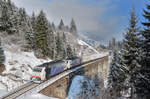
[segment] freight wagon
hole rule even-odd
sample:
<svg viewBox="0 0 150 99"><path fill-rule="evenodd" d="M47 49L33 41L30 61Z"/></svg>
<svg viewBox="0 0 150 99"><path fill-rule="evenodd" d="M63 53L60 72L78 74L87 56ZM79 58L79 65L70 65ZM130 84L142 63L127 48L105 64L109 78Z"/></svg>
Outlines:
<svg viewBox="0 0 150 99"><path fill-rule="evenodd" d="M45 63L37 66L33 68L32 77L31 75L31 80L35 82L39 82L49 79L49 78L62 72L67 69L69 69L77 65L81 64L81 59L80 57L76 57L74 58L63 60L59 60Z"/></svg>

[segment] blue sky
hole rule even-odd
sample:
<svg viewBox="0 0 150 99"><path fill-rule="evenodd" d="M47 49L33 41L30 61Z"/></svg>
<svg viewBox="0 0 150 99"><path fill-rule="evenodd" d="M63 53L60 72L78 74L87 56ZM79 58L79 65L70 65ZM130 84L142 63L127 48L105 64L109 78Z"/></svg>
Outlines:
<svg viewBox="0 0 150 99"><path fill-rule="evenodd" d="M54 22L57 26L61 20L59 19L63 19L65 24L69 26L72 16L75 20L78 28L79 33L83 33L88 34L89 37L93 39L101 41L102 43L106 43L107 41L113 37L114 37L119 40L120 40L124 37L122 35L128 25L129 14L132 6L133 4L135 7L139 22L139 26L141 26L140 22L144 20L143 16L142 18L142 13L143 13L142 9L146 7L146 4L150 3L148 0L12 0L17 6L26 8L26 10L31 16L32 11L36 12L34 13L39 13L40 10L43 9L47 15L48 19L52 22Z"/></svg>

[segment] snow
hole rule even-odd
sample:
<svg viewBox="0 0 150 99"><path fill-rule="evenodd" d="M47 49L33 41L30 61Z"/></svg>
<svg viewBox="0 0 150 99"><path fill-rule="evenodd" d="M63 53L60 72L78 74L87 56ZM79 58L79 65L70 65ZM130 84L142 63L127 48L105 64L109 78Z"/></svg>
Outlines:
<svg viewBox="0 0 150 99"><path fill-rule="evenodd" d="M98 58L105 56L109 54L109 51L105 52L99 52L91 46L85 42L81 40L78 40L78 44L82 46L88 46L86 47L88 48L84 49L85 48L81 49L83 61L84 59L84 57L86 61ZM92 50L92 51L91 52L91 50Z"/></svg>
<svg viewBox="0 0 150 99"><path fill-rule="evenodd" d="M78 43L81 45L86 45L87 46L91 49L97 54L101 54L91 46L84 42L85 41L79 40L78 39Z"/></svg>
<svg viewBox="0 0 150 99"><path fill-rule="evenodd" d="M37 94L33 94L25 97L21 99L59 99L57 98L49 97L38 93Z"/></svg>
<svg viewBox="0 0 150 99"><path fill-rule="evenodd" d="M6 67L6 71L4 72L9 72L12 67L14 67L18 68L22 65L31 65L29 66L33 67L37 65L41 64L45 62L52 61L49 59L46 60L42 59L38 59L34 56L34 52L23 52L21 51L14 53L10 51L6 50L4 52L5 56L6 54L6 59L5 63Z"/></svg>
<svg viewBox="0 0 150 99"><path fill-rule="evenodd" d="M77 33L80 35L78 35L80 40L87 42L86 43L95 47L101 46L102 45L107 45L103 43L102 42L98 41L95 40L90 38L90 36L89 38L87 33Z"/></svg>
<svg viewBox="0 0 150 99"><path fill-rule="evenodd" d="M6 90L2 89L0 89L0 97L4 94L8 93L7 92Z"/></svg>
<svg viewBox="0 0 150 99"><path fill-rule="evenodd" d="M83 76L81 76L77 75L73 80L69 90L68 99L79 99L77 98L86 99L84 98L89 99L94 99L99 96L100 96L100 94L98 90L95 86L94 82L93 81L88 79Z"/></svg>
<svg viewBox="0 0 150 99"><path fill-rule="evenodd" d="M4 85L0 82L0 87L1 85L0 90L2 89L2 90L6 89L6 86Z"/></svg>
<svg viewBox="0 0 150 99"><path fill-rule="evenodd" d="M0 83L0 96L1 96L7 92L6 87L5 85L4 87L4 85Z"/></svg>
<svg viewBox="0 0 150 99"><path fill-rule="evenodd" d="M26 83L27 83L28 79L29 81L32 73L32 68L38 65L46 62L50 62L51 60L47 58L48 59L40 59L36 58L33 52L34 51L29 52L25 52L21 51L18 49L14 51L13 46L12 49L9 45L9 48L6 46L5 45L4 52L6 59L4 65L5 63L6 69L0 76L0 85L1 83L0 89L4 89L5 90L10 91Z"/></svg>
<svg viewBox="0 0 150 99"><path fill-rule="evenodd" d="M73 80L70 88L69 95L72 95L70 96L74 97L78 94L80 93L81 89L81 83L83 82L84 78L83 76L76 76Z"/></svg>

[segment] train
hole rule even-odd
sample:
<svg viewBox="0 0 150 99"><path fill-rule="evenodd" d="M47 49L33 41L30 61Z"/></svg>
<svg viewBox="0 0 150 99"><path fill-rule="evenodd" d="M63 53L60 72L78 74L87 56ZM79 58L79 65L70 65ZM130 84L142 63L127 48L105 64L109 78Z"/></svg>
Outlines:
<svg viewBox="0 0 150 99"><path fill-rule="evenodd" d="M75 58L70 58L63 60L57 60L49 62L36 66L32 69L32 72L31 81L39 83L44 81L50 78L51 77L56 75L68 69L75 67L77 65L81 64L82 60L82 58L78 57L73 57Z"/></svg>

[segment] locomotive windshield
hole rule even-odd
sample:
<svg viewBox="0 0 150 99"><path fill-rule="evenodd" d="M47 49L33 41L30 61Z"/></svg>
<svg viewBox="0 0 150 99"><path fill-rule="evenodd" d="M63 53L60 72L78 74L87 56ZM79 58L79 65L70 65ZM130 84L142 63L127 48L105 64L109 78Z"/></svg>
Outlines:
<svg viewBox="0 0 150 99"><path fill-rule="evenodd" d="M35 72L41 72L42 70L42 68L36 67L32 70Z"/></svg>

